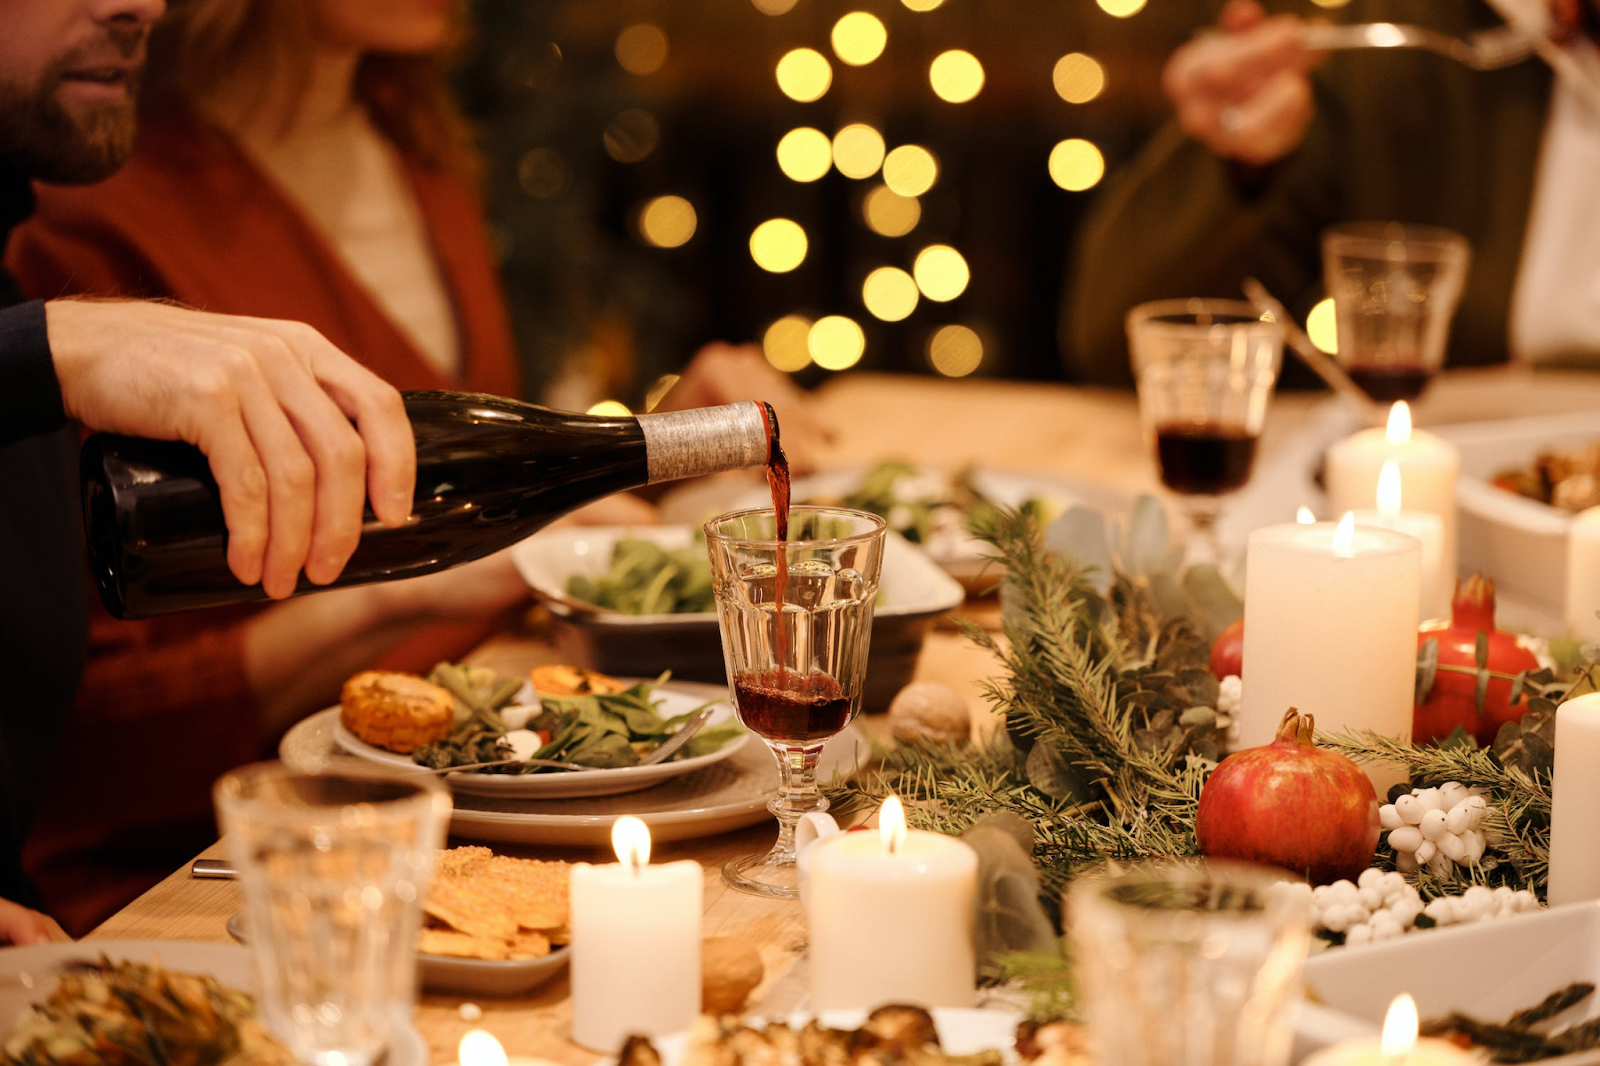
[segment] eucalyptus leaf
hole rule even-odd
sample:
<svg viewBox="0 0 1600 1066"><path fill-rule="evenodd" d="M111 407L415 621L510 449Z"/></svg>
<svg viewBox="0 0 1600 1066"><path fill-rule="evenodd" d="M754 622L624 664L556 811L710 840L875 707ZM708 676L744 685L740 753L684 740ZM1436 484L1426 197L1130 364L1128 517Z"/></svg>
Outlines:
<svg viewBox="0 0 1600 1066"><path fill-rule="evenodd" d="M1524 689L1528 681L1528 671L1521 671L1514 677L1508 696L1508 702L1510 706L1516 706L1520 703Z"/></svg>
<svg viewBox="0 0 1600 1066"><path fill-rule="evenodd" d="M1439 742L1438 747L1442 750L1458 749L1467 750L1476 750L1478 746L1475 737L1459 724L1449 735Z"/></svg>
<svg viewBox="0 0 1600 1066"><path fill-rule="evenodd" d="M1103 597L1109 593L1114 579L1114 571L1105 519L1099 512L1083 506L1073 506L1058 517L1045 531L1044 544L1046 548L1075 560L1084 571L1083 577L1090 586Z"/></svg>
<svg viewBox="0 0 1600 1066"><path fill-rule="evenodd" d="M1164 570L1171 544L1166 510L1157 498L1146 494L1139 497L1135 503L1122 547L1121 559L1124 570L1134 577L1150 578Z"/></svg>
<svg viewBox="0 0 1600 1066"><path fill-rule="evenodd" d="M1486 716L1486 703L1489 683L1491 678L1490 673L1486 668L1480 667L1476 673L1474 704L1477 715L1480 720Z"/></svg>
<svg viewBox="0 0 1600 1066"><path fill-rule="evenodd" d="M1487 630L1479 630L1475 639L1475 666L1481 670L1487 668L1489 653L1489 642Z"/></svg>
<svg viewBox="0 0 1600 1066"><path fill-rule="evenodd" d="M1215 724L1217 717L1217 712L1210 706L1195 706L1184 711L1178 720L1185 726L1193 725L1208 726Z"/></svg>
<svg viewBox="0 0 1600 1066"><path fill-rule="evenodd" d="M1418 651L1417 660L1414 704L1420 705L1426 702L1434 686L1437 674L1439 647L1437 638L1430 638L1423 642Z"/></svg>
<svg viewBox="0 0 1600 1066"><path fill-rule="evenodd" d="M1244 605L1241 596L1220 572L1212 564L1202 563L1189 568L1183 575L1183 588L1193 607L1193 612L1208 642L1214 642L1224 629L1243 615Z"/></svg>
<svg viewBox="0 0 1600 1066"><path fill-rule="evenodd" d="M1585 662L1592 665L1600 662L1600 643L1585 643L1580 647L1580 652Z"/></svg>
<svg viewBox="0 0 1600 1066"><path fill-rule="evenodd" d="M1146 575L1151 595L1160 611L1167 617L1185 617L1189 611L1189 605L1179 580L1171 571L1157 570Z"/></svg>

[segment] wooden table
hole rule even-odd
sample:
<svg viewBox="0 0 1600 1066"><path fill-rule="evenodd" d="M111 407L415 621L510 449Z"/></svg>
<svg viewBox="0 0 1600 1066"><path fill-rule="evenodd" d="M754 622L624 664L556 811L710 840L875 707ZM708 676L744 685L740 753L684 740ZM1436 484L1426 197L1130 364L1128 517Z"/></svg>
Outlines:
<svg viewBox="0 0 1600 1066"><path fill-rule="evenodd" d="M1049 472L1116 485L1130 493L1156 489L1155 475L1140 434L1134 398L1128 393L1028 384L900 378L859 374L840 377L818 393L821 407L838 425L839 439L819 461L820 466L857 466L885 455L908 455L930 464L959 465L976 462L995 467ZM774 830L764 825L719 837L658 847L660 859L694 858L705 866L705 934L735 937L760 949L770 983L781 978L804 949L805 931L797 904L762 900L724 887L719 867L729 858L768 847ZM1529 411L1593 409L1600 401L1600 380L1497 371L1452 375L1440 381L1418 413L1421 422L1495 416L1510 409ZM227 940L224 922L242 906L238 889L232 882L191 880L186 869L177 872L96 930L92 937ZM483 1026L496 1034L513 1054L534 1055L577 1066L594 1062L595 1055L568 1042L567 982L558 979L527 999L483 1002ZM968 694L976 715L984 716L977 682L994 672L991 658L951 631L930 634L917 677L945 682ZM430 1043L432 1063L454 1063L456 1043L470 1025L458 1018L459 997L428 997L420 1005L416 1025ZM501 638L486 644L474 658L511 673L550 658L550 649L522 640ZM1283 396L1275 402L1263 451L1271 449L1273 437L1288 434L1325 396ZM593 851L543 849L541 857L597 859ZM882 731L883 721L868 719L869 728Z"/></svg>

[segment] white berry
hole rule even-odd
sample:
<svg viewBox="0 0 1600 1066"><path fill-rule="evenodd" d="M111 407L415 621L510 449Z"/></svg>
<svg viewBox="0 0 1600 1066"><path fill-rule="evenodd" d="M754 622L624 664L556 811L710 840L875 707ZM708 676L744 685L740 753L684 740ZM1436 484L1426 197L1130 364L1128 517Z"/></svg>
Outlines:
<svg viewBox="0 0 1600 1066"><path fill-rule="evenodd" d="M1356 883L1359 889L1363 890L1380 888L1384 880L1384 872L1374 867L1364 870L1359 876Z"/></svg>
<svg viewBox="0 0 1600 1066"><path fill-rule="evenodd" d="M1414 851L1415 860L1420 864L1426 864L1432 861L1438 854L1438 846L1434 841L1424 840Z"/></svg>
<svg viewBox="0 0 1600 1066"><path fill-rule="evenodd" d="M1465 862L1471 865L1477 865L1481 859L1487 847L1487 841L1485 835L1482 831L1474 829L1466 832L1462 837L1466 851Z"/></svg>
<svg viewBox="0 0 1600 1066"><path fill-rule="evenodd" d="M1371 942L1373 938L1372 929L1368 924L1363 923L1352 926L1346 931L1346 946L1354 946Z"/></svg>
<svg viewBox="0 0 1600 1066"><path fill-rule="evenodd" d="M1402 935L1403 929L1400 923L1391 915L1385 912L1374 915L1369 924L1372 931L1373 939L1378 941L1392 939Z"/></svg>
<svg viewBox="0 0 1600 1066"><path fill-rule="evenodd" d="M1440 926L1452 924L1455 920L1454 907L1451 898L1441 897L1429 902L1423 910L1424 914Z"/></svg>
<svg viewBox="0 0 1600 1066"><path fill-rule="evenodd" d="M1439 792L1447 808L1452 808L1468 795L1468 789L1459 782L1451 781L1439 786Z"/></svg>
<svg viewBox="0 0 1600 1066"><path fill-rule="evenodd" d="M1380 807L1379 811L1381 827L1385 830L1393 830L1404 824L1394 804L1385 804Z"/></svg>
<svg viewBox="0 0 1600 1066"><path fill-rule="evenodd" d="M1407 825L1390 832L1388 839L1391 848L1398 852L1415 852L1424 840L1421 830L1416 825Z"/></svg>
<svg viewBox="0 0 1600 1066"><path fill-rule="evenodd" d="M1418 827L1424 839L1437 842L1446 832L1447 815L1443 810L1435 808L1426 811Z"/></svg>
<svg viewBox="0 0 1600 1066"><path fill-rule="evenodd" d="M1408 825L1415 825L1420 822L1426 809L1416 795L1405 795L1398 798L1394 805L1403 822Z"/></svg>
<svg viewBox="0 0 1600 1066"><path fill-rule="evenodd" d="M1425 788L1414 793L1425 810L1442 810L1445 806L1444 800L1438 788Z"/></svg>
<svg viewBox="0 0 1600 1066"><path fill-rule="evenodd" d="M1446 834L1437 842L1440 851L1454 863L1463 863L1467 861L1468 850L1465 842L1462 837L1452 834Z"/></svg>

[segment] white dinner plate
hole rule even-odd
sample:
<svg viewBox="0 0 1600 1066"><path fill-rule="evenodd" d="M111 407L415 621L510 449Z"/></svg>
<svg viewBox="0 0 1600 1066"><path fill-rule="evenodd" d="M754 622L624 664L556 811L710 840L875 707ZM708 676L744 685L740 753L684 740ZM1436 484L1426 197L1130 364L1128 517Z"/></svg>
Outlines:
<svg viewBox="0 0 1600 1066"><path fill-rule="evenodd" d="M714 765L737 754L752 738L749 734L732 740L711 754L650 765L577 771L556 771L515 775L467 771L442 776L454 793L495 798L572 798L616 795L643 790L666 780ZM363 759L401 771L416 771L418 767L411 757L371 746L346 729L339 720L339 708L332 708L312 717L328 716L334 740L344 750ZM663 718L670 718L696 710L707 702L704 697L664 686L655 691L656 708ZM726 724L735 720L733 709L724 699L716 705L706 727Z"/></svg>
<svg viewBox="0 0 1600 1066"><path fill-rule="evenodd" d="M0 1037L8 1033L31 1004L44 1001L55 988L62 966L77 961L94 961L103 955L115 961L149 962L157 959L168 970L210 975L228 986L255 993L257 985L254 963L247 949L235 944L173 940L90 940L79 943L57 943L0 949ZM410 1024L402 1024L388 1050L385 1066L428 1066L428 1048L422 1037Z"/></svg>
<svg viewBox="0 0 1600 1066"><path fill-rule="evenodd" d="M943 1051L952 1056L968 1055L988 1050L1000 1050L1009 1064L1018 1061L1015 1052L1016 1027L1024 1017L1020 1012L1007 1009L979 1009L935 1008L931 1012ZM680 1031L657 1038L652 1042L662 1056L662 1066L682 1066L688 1047L689 1033ZM854 1029L864 1023L869 1012L865 1010L823 1011L819 1020L829 1028ZM797 1027L806 1024L811 1019L811 1014L798 1012L785 1018L774 1019ZM763 1024L760 1019L750 1023L758 1027Z"/></svg>
<svg viewBox="0 0 1600 1066"><path fill-rule="evenodd" d="M612 822L625 813L642 818L658 843L709 836L772 820L767 804L777 791L778 773L775 760L765 745L750 741L724 761L624 796L558 799L500 798L457 794L449 828L453 836L472 841L535 845L609 847ZM334 761L353 758L334 744L332 727L337 716L324 711L293 726L279 745L280 758L297 769L325 772ZM825 745L817 772L821 782L856 769L870 756L871 744L854 724Z"/></svg>

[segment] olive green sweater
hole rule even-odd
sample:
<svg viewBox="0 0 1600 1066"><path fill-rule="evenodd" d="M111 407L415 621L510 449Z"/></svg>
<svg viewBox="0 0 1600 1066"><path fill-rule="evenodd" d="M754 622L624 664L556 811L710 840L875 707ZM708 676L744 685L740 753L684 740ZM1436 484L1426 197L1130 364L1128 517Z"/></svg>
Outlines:
<svg viewBox="0 0 1600 1066"><path fill-rule="evenodd" d="M1302 318L1321 295L1319 234L1328 225L1342 221L1389 220L1445 226L1463 233L1473 245L1474 260L1451 336L1449 362L1458 366L1505 360L1512 284L1521 253L1550 88L1551 73L1536 59L1496 72L1474 72L1436 55L1396 50L1335 53L1314 77L1318 113L1300 149L1251 181L1169 123L1105 192L1080 234L1062 307L1062 345L1069 372L1078 381L1125 383L1131 380L1123 321L1129 307L1149 299L1195 296L1239 296L1241 279L1253 274ZM1405 20L1459 33L1498 22L1483 0L1357 0L1335 14L1339 22Z"/></svg>

